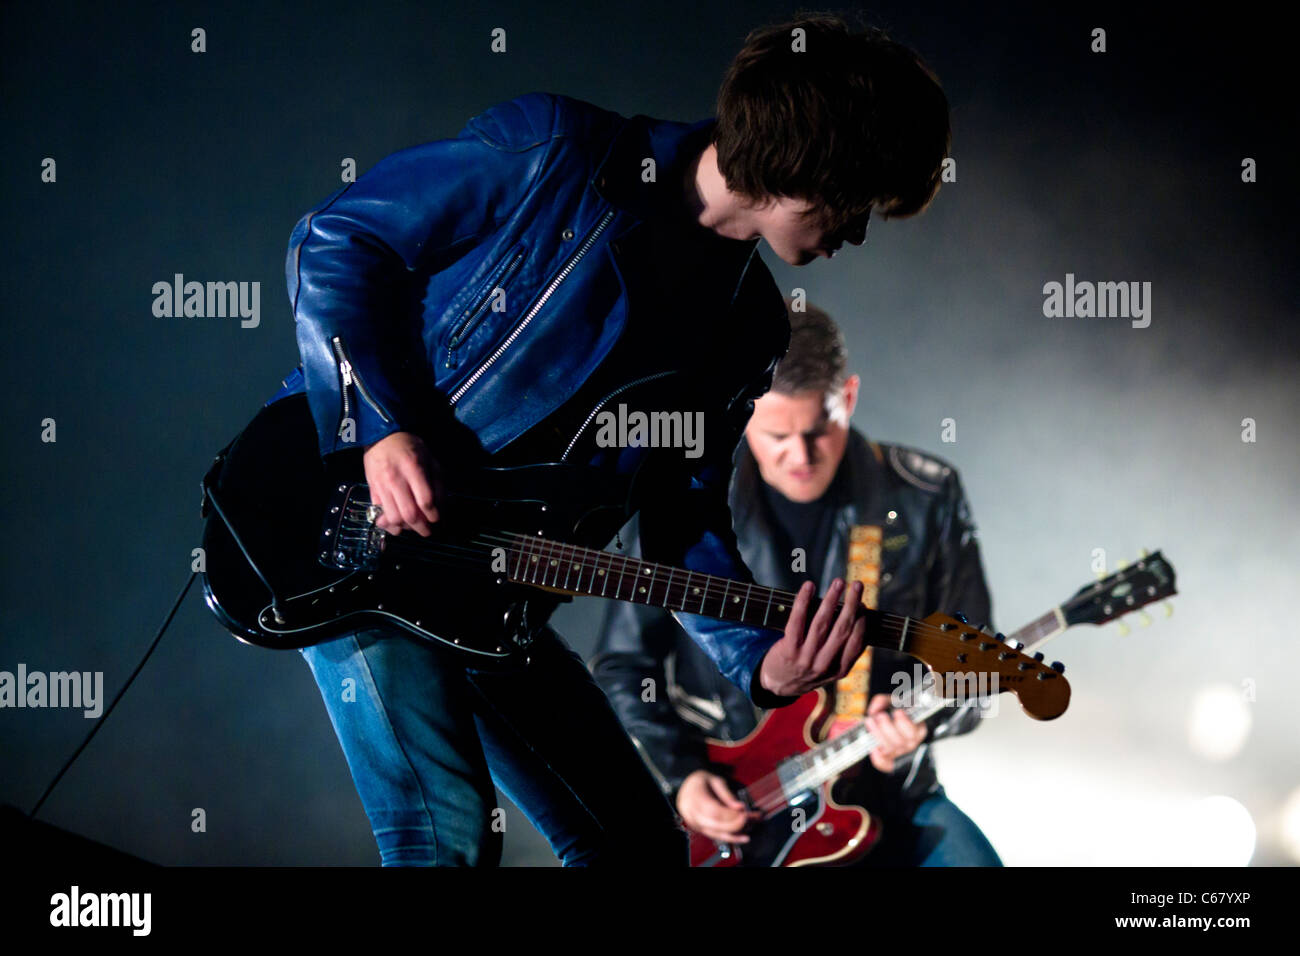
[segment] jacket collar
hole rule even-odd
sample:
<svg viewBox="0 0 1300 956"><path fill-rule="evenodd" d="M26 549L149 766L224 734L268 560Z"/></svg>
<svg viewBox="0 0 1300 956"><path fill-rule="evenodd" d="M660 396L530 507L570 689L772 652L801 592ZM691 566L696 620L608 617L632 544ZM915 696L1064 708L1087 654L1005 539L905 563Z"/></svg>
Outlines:
<svg viewBox="0 0 1300 956"><path fill-rule="evenodd" d="M643 220L665 208L662 199L664 188L674 189L681 180L686 164L708 144L715 120L710 117L691 124L659 120L637 114L627 120L594 173L591 181L598 194L613 205ZM643 182L643 163L646 158L653 158L655 163L655 182Z"/></svg>

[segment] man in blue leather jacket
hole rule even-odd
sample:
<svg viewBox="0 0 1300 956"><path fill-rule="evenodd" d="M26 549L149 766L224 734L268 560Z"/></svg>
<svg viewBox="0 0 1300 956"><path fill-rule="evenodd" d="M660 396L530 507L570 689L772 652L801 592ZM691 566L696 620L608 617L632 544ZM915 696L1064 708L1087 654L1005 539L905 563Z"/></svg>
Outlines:
<svg viewBox="0 0 1300 956"><path fill-rule="evenodd" d="M677 408L684 395L704 417L704 455L685 459L680 449L621 448L595 454L589 464L623 476L651 457L677 456L652 500L642 501L645 554L659 561L742 581L753 581L737 549L726 501L731 454L789 339L784 302L755 248L762 237L782 260L798 266L862 240L871 211L900 218L923 210L935 193L949 140L947 103L935 79L914 54L875 31L855 33L836 17L814 16L752 33L723 80L716 118L691 125L618 115L563 96L535 92L485 110L456 137L397 152L304 216L291 235L286 271L302 363L275 397L306 391L324 456L363 447L365 474L385 532L427 535L445 507L443 477L477 454L518 461L556 457L600 409L635 386L638 408ZM386 864L474 865L495 863L502 847L493 780L545 835L564 864L686 864L684 833L582 661L548 627L522 671L489 674L393 627L372 627L305 650ZM677 618L727 676L758 705L778 706L845 673L866 645L857 589L837 579L818 609L811 586L801 591L784 635L685 613Z"/></svg>

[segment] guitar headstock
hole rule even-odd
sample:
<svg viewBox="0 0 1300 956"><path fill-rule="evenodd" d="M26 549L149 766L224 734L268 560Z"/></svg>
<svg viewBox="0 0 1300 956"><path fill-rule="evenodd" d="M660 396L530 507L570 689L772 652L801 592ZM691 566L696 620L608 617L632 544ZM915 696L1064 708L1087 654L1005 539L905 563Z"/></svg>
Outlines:
<svg viewBox="0 0 1300 956"><path fill-rule="evenodd" d="M1034 719L1049 720L1058 717L1068 708L1071 688L1063 675L1063 664L1046 665L1039 658L1026 655L1011 643L1005 642L959 619L936 613L925 618L909 635L907 652L913 654L930 666L940 694L945 697L968 700L1007 691L1015 694L1025 712Z"/></svg>
<svg viewBox="0 0 1300 956"><path fill-rule="evenodd" d="M1176 593L1174 569L1158 550L1079 590L1060 608L1067 626L1086 624L1102 625Z"/></svg>

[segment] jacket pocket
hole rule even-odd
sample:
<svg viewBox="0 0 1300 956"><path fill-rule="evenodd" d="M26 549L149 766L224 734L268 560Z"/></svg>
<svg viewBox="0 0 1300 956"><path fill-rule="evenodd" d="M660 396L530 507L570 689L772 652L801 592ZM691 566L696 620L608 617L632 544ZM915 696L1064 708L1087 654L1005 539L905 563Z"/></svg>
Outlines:
<svg viewBox="0 0 1300 956"><path fill-rule="evenodd" d="M444 366L449 369L457 368L463 354L462 347L492 312L497 296L504 293L508 284L522 264L527 252L525 245L521 243L505 256L471 301L470 305L460 316L447 341L444 354Z"/></svg>

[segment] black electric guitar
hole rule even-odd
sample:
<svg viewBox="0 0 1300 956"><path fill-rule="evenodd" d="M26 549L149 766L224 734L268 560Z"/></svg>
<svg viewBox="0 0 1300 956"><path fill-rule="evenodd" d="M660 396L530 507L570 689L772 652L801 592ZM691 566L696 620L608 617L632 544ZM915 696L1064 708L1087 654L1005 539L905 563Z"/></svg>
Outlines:
<svg viewBox="0 0 1300 956"><path fill-rule="evenodd" d="M827 740L820 739L835 717L833 699L822 687L783 708L766 713L754 731L740 741L708 740L707 751L712 770L726 777L735 795L763 815L748 829L749 843L720 843L700 833L691 832L691 865L707 867L844 866L864 857L883 835L880 821L865 807L835 801L831 791L839 776L870 756L879 743L863 722ZM1077 591L1071 598L1008 636L995 635L999 643L1044 657L1038 648L1070 627L1081 624L1103 624L1175 594L1175 573L1159 551ZM904 711L917 724L954 703L922 686L912 693ZM981 700L972 694L949 719L957 719L961 709L979 706Z"/></svg>
<svg viewBox="0 0 1300 956"><path fill-rule="evenodd" d="M388 534L375 525L376 511L369 500L360 450L333 455L322 462L307 399L296 394L265 407L218 458L203 481L205 514L203 586L207 605L238 639L261 647L287 649L320 643L376 620L385 620L413 634L461 650L475 667L526 664L528 647L559 603L579 594L611 598L783 631L796 594L602 551L627 519L634 489L593 468L564 461L499 467L481 466L445 482L449 494L431 536ZM1055 670L941 613L919 620L865 610L868 643L909 653L930 667L939 682L997 673L997 687L1014 692L1027 713L1040 720L1057 717L1068 707L1069 683Z"/></svg>

